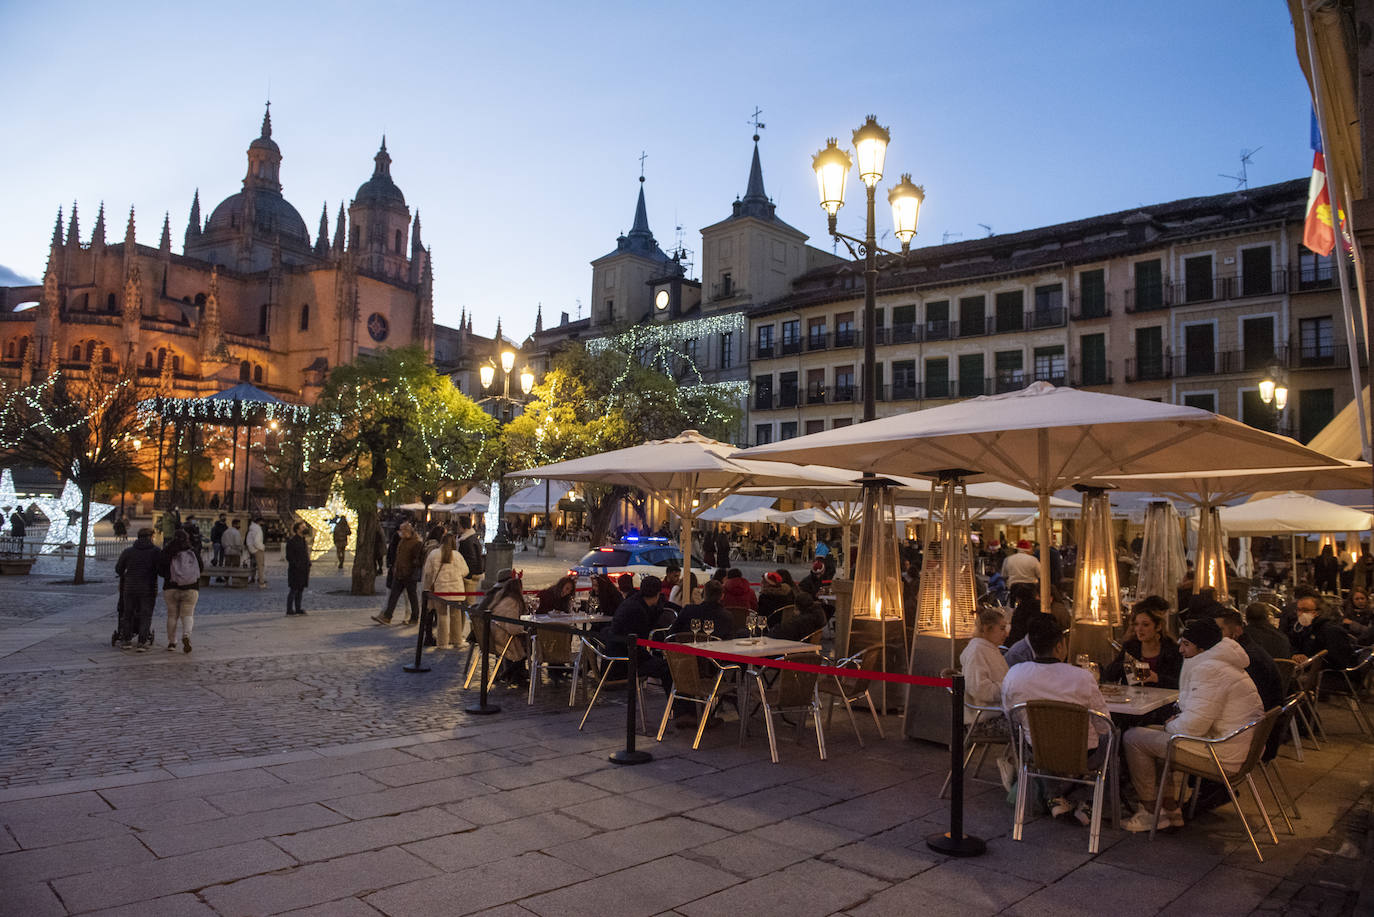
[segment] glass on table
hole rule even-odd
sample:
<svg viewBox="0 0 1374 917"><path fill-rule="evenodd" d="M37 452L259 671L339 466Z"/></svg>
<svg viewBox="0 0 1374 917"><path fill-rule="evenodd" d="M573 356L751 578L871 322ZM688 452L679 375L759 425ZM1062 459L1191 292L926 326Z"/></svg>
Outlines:
<svg viewBox="0 0 1374 917"><path fill-rule="evenodd" d="M715 629L715 620L709 618L703 620L702 624L703 630L707 638L710 639Z"/></svg>
<svg viewBox="0 0 1374 917"><path fill-rule="evenodd" d="M692 618L690 621L690 628L693 635L693 642L699 642L699 639L702 628L702 620L698 618Z"/></svg>

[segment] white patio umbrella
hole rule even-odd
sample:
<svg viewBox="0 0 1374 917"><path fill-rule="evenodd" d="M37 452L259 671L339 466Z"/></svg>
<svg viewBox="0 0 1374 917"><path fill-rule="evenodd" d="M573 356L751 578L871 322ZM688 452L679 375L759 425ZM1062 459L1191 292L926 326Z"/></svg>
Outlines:
<svg viewBox="0 0 1374 917"><path fill-rule="evenodd" d="M490 496L488 492L478 487L473 486L455 502L451 511L465 513L486 513L490 504Z"/></svg>
<svg viewBox="0 0 1374 917"><path fill-rule="evenodd" d="M551 510L557 507L558 501L572 489L571 482L560 480L546 480L530 486L507 498L505 510L508 514L516 514L545 513L547 507Z"/></svg>
<svg viewBox="0 0 1374 917"><path fill-rule="evenodd" d="M1036 383L1018 392L975 398L743 450L740 458L837 464L878 474L928 474L947 469L963 469L971 480L996 480L1033 490L1039 501L1040 542L1049 545L1049 498L1055 490L1104 475L1174 472L1214 468L1331 466L1334 461L1293 441L1201 409ZM1041 550L1041 607L1049 607L1049 550Z"/></svg>
<svg viewBox="0 0 1374 917"><path fill-rule="evenodd" d="M1301 534L1316 532L1349 531L1360 532L1374 528L1374 515L1325 501L1301 493L1289 492L1283 494L1234 506L1220 507L1219 514L1222 525L1230 536L1252 535Z"/></svg>

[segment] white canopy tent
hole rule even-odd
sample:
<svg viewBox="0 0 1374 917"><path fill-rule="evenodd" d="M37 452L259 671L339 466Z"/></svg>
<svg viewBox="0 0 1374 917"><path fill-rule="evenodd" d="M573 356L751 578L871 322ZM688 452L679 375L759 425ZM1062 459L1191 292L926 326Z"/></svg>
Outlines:
<svg viewBox="0 0 1374 917"><path fill-rule="evenodd" d="M749 495L734 493L724 498L720 503L705 511L699 513L698 519L703 522L719 522L732 521L728 517L741 513L761 508L771 510L776 502L776 497Z"/></svg>
<svg viewBox="0 0 1374 917"><path fill-rule="evenodd" d="M1362 532L1374 528L1374 515L1321 500L1303 493L1290 492L1234 506L1220 507L1219 514L1222 526L1229 535L1234 537L1246 535L1304 534L1318 532Z"/></svg>
<svg viewBox="0 0 1374 917"><path fill-rule="evenodd" d="M486 513L490 504L490 496L488 492L478 487L473 486L453 504L452 512L471 513Z"/></svg>
<svg viewBox="0 0 1374 917"><path fill-rule="evenodd" d="M551 510L556 509L559 501L574 487L571 482L560 480L546 480L525 488L507 498L505 508L506 514L517 514L546 513L546 506Z"/></svg>

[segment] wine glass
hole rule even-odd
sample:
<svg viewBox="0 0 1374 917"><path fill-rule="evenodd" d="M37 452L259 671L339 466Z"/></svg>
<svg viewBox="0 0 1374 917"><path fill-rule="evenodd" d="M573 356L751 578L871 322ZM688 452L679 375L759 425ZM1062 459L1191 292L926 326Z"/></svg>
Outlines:
<svg viewBox="0 0 1374 917"><path fill-rule="evenodd" d="M1087 669L1092 660L1088 653L1080 653L1076 655L1074 663L1076 667Z"/></svg>
<svg viewBox="0 0 1374 917"><path fill-rule="evenodd" d="M693 618L690 622L690 628L693 635L693 642L699 642L699 639L702 628L702 620L698 618Z"/></svg>
<svg viewBox="0 0 1374 917"><path fill-rule="evenodd" d="M709 618L702 621L702 626L705 634L708 639L710 639L715 629L715 620Z"/></svg>
<svg viewBox="0 0 1374 917"><path fill-rule="evenodd" d="M1135 675L1138 683L1144 685L1152 670L1148 663L1139 660L1135 665Z"/></svg>

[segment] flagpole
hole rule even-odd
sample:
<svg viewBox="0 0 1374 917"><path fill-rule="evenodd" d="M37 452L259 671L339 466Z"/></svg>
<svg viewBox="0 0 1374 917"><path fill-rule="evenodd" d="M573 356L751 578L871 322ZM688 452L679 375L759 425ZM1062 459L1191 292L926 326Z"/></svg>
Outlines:
<svg viewBox="0 0 1374 917"><path fill-rule="evenodd" d="M1333 206L1332 222L1335 238L1333 242L1333 259L1341 293L1354 398L1359 426L1362 459L1370 462L1371 454L1368 421L1358 358L1357 336L1347 274L1341 226L1342 206ZM1311 82L1315 104L1314 110L1322 143L1323 158L1329 189L1331 185L1343 190L1344 185L1337 161L1339 157L1326 156L1329 135L1326 129L1325 104L1322 89L1321 67L1314 43L1311 11L1307 2L1303 2L1303 14L1307 48L1312 77ZM1333 202L1343 200L1343 194L1332 195Z"/></svg>

